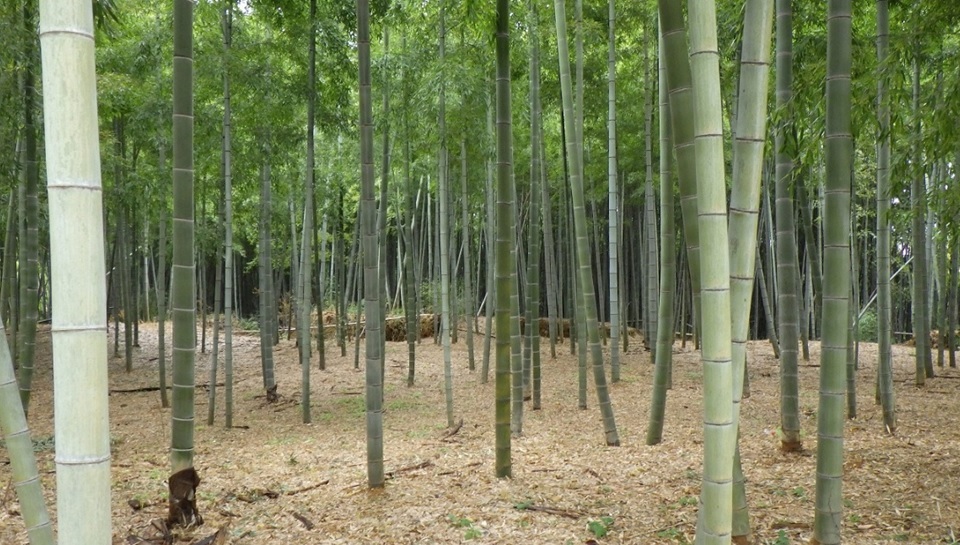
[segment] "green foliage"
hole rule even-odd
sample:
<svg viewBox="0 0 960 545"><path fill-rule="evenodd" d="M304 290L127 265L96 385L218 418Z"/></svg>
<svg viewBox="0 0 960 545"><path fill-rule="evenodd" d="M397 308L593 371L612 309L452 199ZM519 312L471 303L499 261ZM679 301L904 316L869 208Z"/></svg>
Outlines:
<svg viewBox="0 0 960 545"><path fill-rule="evenodd" d="M350 395L338 399L337 404L346 414L356 416L361 416L365 414L366 410L364 397L360 395Z"/></svg>
<svg viewBox="0 0 960 545"><path fill-rule="evenodd" d="M237 316L235 323L235 331L254 331L259 330L259 324L258 320L256 316L250 317L243 317Z"/></svg>
<svg viewBox="0 0 960 545"><path fill-rule="evenodd" d="M33 446L34 452L42 452L54 450L55 446L55 441L54 436L48 436L39 438L33 440Z"/></svg>
<svg viewBox="0 0 960 545"><path fill-rule="evenodd" d="M36 438L32 439L33 451L38 453L41 452L53 451L55 447L54 436L44 437ZM0 449L6 449L5 441L0 440Z"/></svg>
<svg viewBox="0 0 960 545"><path fill-rule="evenodd" d="M523 500L525 501L518 502L514 504L514 508L518 510L525 510L529 508L533 503L533 501L531 500Z"/></svg>
<svg viewBox="0 0 960 545"><path fill-rule="evenodd" d="M657 537L664 539L670 539L674 540L683 545L689 544L690 543L687 539L684 533L680 530L676 528L670 528L657 532Z"/></svg>
<svg viewBox="0 0 960 545"><path fill-rule="evenodd" d="M401 398L396 398L388 400L385 404L385 410L392 412L397 412L417 409L423 406L423 405L418 392L413 392L413 395L406 396Z"/></svg>
<svg viewBox="0 0 960 545"><path fill-rule="evenodd" d="M448 520L456 527L468 527L472 526L473 522L469 518L456 516L457 515L448 515Z"/></svg>
<svg viewBox="0 0 960 545"><path fill-rule="evenodd" d="M470 540L482 537L483 533L481 529L475 527L473 521L468 518L455 515L448 515L447 520L455 527L464 529L464 540Z"/></svg>
<svg viewBox="0 0 960 545"><path fill-rule="evenodd" d="M591 520L587 522L587 527L591 534L598 538L603 538L608 534L614 522L613 518L609 516L605 516L598 520Z"/></svg>
<svg viewBox="0 0 960 545"><path fill-rule="evenodd" d="M790 540L786 533L783 529L779 529L776 539L770 542L770 545L790 545Z"/></svg>
<svg viewBox="0 0 960 545"><path fill-rule="evenodd" d="M856 333L858 340L866 342L877 342L878 338L878 331L877 316L875 310L867 310L860 318L857 324Z"/></svg>

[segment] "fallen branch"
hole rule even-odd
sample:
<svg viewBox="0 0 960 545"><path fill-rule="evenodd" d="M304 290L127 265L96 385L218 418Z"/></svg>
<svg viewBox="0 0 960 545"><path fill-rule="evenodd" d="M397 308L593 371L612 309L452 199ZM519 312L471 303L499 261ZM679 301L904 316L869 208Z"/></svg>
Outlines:
<svg viewBox="0 0 960 545"><path fill-rule="evenodd" d="M291 490L285 491L282 495L290 496L318 488L329 483L329 479L326 479L317 483L309 485L299 488Z"/></svg>
<svg viewBox="0 0 960 545"><path fill-rule="evenodd" d="M433 462L429 461L425 461L418 464L413 465L404 467L391 471L387 472L385 475L386 478L393 478L399 474L411 471L422 469L433 466Z"/></svg>
<svg viewBox="0 0 960 545"><path fill-rule="evenodd" d="M329 478L317 483L294 489L279 492L269 489L250 489L237 493L229 494L237 499L246 503L254 503L264 498L271 499L275 499L282 496L290 496L318 488L329 483Z"/></svg>
<svg viewBox="0 0 960 545"><path fill-rule="evenodd" d="M297 512L292 512L292 516L302 523L307 530L312 530L315 528L315 524L301 514Z"/></svg>
<svg viewBox="0 0 960 545"><path fill-rule="evenodd" d="M465 421L461 418L457 424L453 427L448 429L446 433L443 435L442 439L447 439L455 435L460 431Z"/></svg>
<svg viewBox="0 0 960 545"><path fill-rule="evenodd" d="M396 469L385 473L385 479L392 479L402 473L426 468L435 465L430 461L425 461L417 464ZM356 483L346 487L345 490L356 488L362 486L363 483Z"/></svg>
<svg viewBox="0 0 960 545"><path fill-rule="evenodd" d="M148 386L146 387L124 389L110 389L108 393L133 393L156 392L160 390L160 386ZM197 384L195 388L209 388L209 384ZM217 383L216 386L224 386L224 383ZM165 388L168 390L172 389L172 385Z"/></svg>
<svg viewBox="0 0 960 545"><path fill-rule="evenodd" d="M335 391L332 385L329 392L333 395L342 395L344 396L361 395L365 393L361 390L351 390Z"/></svg>
<svg viewBox="0 0 960 545"><path fill-rule="evenodd" d="M522 504L516 507L518 510L525 510L545 513L573 519L578 519L584 516L583 513L546 506L542 506L533 504Z"/></svg>

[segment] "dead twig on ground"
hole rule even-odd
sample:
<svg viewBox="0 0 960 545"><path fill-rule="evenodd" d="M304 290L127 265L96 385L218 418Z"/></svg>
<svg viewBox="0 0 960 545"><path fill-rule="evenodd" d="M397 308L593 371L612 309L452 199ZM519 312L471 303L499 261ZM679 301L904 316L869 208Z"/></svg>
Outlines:
<svg viewBox="0 0 960 545"><path fill-rule="evenodd" d="M312 530L315 528L315 524L308 519L303 515L297 512L292 512L292 516L302 523L307 530Z"/></svg>
<svg viewBox="0 0 960 545"><path fill-rule="evenodd" d="M461 418L457 424L451 428L448 429L442 437L443 440L449 439L451 437L457 434L462 428L465 421Z"/></svg>
<svg viewBox="0 0 960 545"><path fill-rule="evenodd" d="M521 504L515 507L519 510L535 511L573 519L583 518L584 514L579 512L563 509L533 504Z"/></svg>

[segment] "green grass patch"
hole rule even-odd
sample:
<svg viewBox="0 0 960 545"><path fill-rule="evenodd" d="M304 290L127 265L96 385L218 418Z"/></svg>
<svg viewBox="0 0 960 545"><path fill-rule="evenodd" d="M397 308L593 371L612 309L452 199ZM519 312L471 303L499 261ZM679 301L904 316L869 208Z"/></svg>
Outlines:
<svg viewBox="0 0 960 545"><path fill-rule="evenodd" d="M364 396L354 395L337 398L336 404L338 408L338 412L344 412L344 413L356 416L361 416L365 414L366 410L366 406Z"/></svg>

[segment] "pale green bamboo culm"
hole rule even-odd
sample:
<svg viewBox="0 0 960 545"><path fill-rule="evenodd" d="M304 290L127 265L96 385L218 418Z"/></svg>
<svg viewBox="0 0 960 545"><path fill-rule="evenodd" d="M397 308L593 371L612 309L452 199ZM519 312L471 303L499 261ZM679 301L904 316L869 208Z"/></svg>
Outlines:
<svg viewBox="0 0 960 545"><path fill-rule="evenodd" d="M229 75L228 70L232 38L233 12L234 0L227 0L226 6L223 12L223 45L225 61L223 78L224 88L223 150L224 156L224 220L225 224L224 285L223 303L224 315L224 331L225 405L225 428L231 428L233 420L233 370L232 347L233 304L234 294L233 279L234 275L233 254L232 172L231 121ZM215 385L211 383L211 392Z"/></svg>
<svg viewBox="0 0 960 545"><path fill-rule="evenodd" d="M381 370L382 354L380 307L380 285L378 271L379 239L376 229L377 210L374 187L373 150L373 126L370 59L369 16L369 5L367 0L357 0L359 76L361 200L361 220L364 312L366 323L365 352L365 390L368 487L373 488L384 487L383 432L383 383Z"/></svg>
<svg viewBox="0 0 960 545"><path fill-rule="evenodd" d="M13 484L17 494L30 545L54 545L53 530L44 500L32 443L25 415L19 394L11 356L2 323L0 321L0 427L10 462Z"/></svg>
<svg viewBox="0 0 960 545"><path fill-rule="evenodd" d="M618 236L620 228L618 224L619 212L617 174L616 100L615 0L608 0L608 56L607 65L608 93L608 244L609 264L608 269L610 313L610 356L611 382L618 382L620 378L620 294L618 273L619 269L619 247Z"/></svg>
<svg viewBox="0 0 960 545"><path fill-rule="evenodd" d="M878 359L878 378L884 425L887 432L893 434L896 430L896 418L892 371L892 354L891 350L892 322L890 279L890 238L888 213L890 206L890 108L888 95L886 90L887 80L883 72L888 58L889 38L889 25L888 0L878 0L876 4L877 8L877 42L878 62L881 72L878 78L878 113L880 128L880 138L877 145L877 194L876 199L877 221L877 295Z"/></svg>
<svg viewBox="0 0 960 545"><path fill-rule="evenodd" d="M694 133L696 152L697 201L701 252L701 324L711 325L701 329L701 360L703 365L704 401L704 461L700 513L702 525L698 524L697 543L708 545L730 543L732 528L732 486L736 432L733 398L734 385L731 340L731 309L727 214L723 151L723 128L715 4L713 0L691 0L688 5L690 24L690 65L693 85Z"/></svg>
<svg viewBox="0 0 960 545"><path fill-rule="evenodd" d="M910 162L910 193L912 226L911 231L911 250L913 258L911 292L913 313L911 317L915 342L915 386L923 387L927 378L934 376L930 343L930 299L928 288L930 281L930 269L926 220L927 216L927 188L925 160L921 144L924 128L922 124L921 70L920 63L922 52L919 38L915 36L912 69L912 129L913 135Z"/></svg>
<svg viewBox="0 0 960 545"><path fill-rule="evenodd" d="M646 445L652 445L660 443L662 439L668 385L670 381L672 358L672 347L675 340L674 327L674 300L676 289L676 264L674 212L674 189L672 167L673 157L671 143L672 136L666 80L666 66L662 55L659 59L658 75L660 147L663 151L660 156L660 223L661 255L659 284L657 347L654 353L655 366L653 391L651 397L651 405L646 438ZM662 30L658 30L659 50L663 51L663 39Z"/></svg>
<svg viewBox="0 0 960 545"><path fill-rule="evenodd" d="M531 154L528 241L526 308L526 332L525 357L529 356L530 360L532 391L532 409L541 410L542 398L541 384L540 323L541 294L540 289L540 265L542 230L541 216L542 192L540 185L544 179L541 149L542 131L542 121L540 97L540 68L539 41L537 31L539 14L533 1L528 0L528 17L530 24L530 60Z"/></svg>
<svg viewBox="0 0 960 545"><path fill-rule="evenodd" d="M89 0L41 0L40 5L40 35L43 75L44 126L50 238L54 414L58 536L60 545L104 545L112 543L109 414L107 361L105 261L104 254L103 218L92 5Z"/></svg>
<svg viewBox="0 0 960 545"><path fill-rule="evenodd" d="M581 174L582 166L576 144L578 132L574 126L574 113L567 41L567 26L563 0L555 0L556 32L559 54L561 90L564 114L563 119L566 141L565 145L570 163L570 177L577 260L577 276L579 280L579 293L575 295L580 299L586 315L584 321L594 373L595 385L604 428L604 435L607 446L619 446L619 437L607 384L597 322L596 295L593 279L584 204L584 191ZM579 350L585 350L587 346L580 346Z"/></svg>
<svg viewBox="0 0 960 545"><path fill-rule="evenodd" d="M440 12L439 60L441 68L439 102L439 137L440 141L438 182L439 196L439 239L441 282L441 342L443 351L445 404L448 427L452 428L454 424L451 349L451 327L455 327L451 322L450 279L450 264L449 249L450 245L449 212L449 181L447 175L447 158L445 116L445 85L443 71L445 52L445 20L444 5L441 1Z"/></svg>
<svg viewBox="0 0 960 545"><path fill-rule="evenodd" d="M660 58L665 59L672 135L678 180L684 240L686 244L686 259L688 263L693 303L694 324L701 324L701 292L700 243L698 222L696 152L693 130L693 117L694 113L691 78L691 71L687 45L687 37L681 10L681 2L672 0L658 0L659 13L663 45ZM695 333L700 336L699 327L695 327Z"/></svg>
<svg viewBox="0 0 960 545"><path fill-rule="evenodd" d="M734 421L739 431L739 415L743 394L750 312L755 280L759 210L762 172L767 126L767 102L773 15L773 3L768 0L747 0L745 7L740 79L734 146L733 175L729 217L731 324L734 390L733 395ZM744 478L740 461L738 442L734 465L734 502L732 537L739 542L749 538L750 532Z"/></svg>
<svg viewBox="0 0 960 545"><path fill-rule="evenodd" d="M647 285L645 303L645 341L651 352L651 363L655 363L657 351L656 345L660 323L659 318L659 242L657 234L657 207L653 186L653 128L653 80L651 76L650 43L650 32L645 23L643 46L644 51L643 58L645 83L644 88L644 145L645 167L643 226L644 249L641 253L644 257L642 269L646 269L642 275L646 279Z"/></svg>
<svg viewBox="0 0 960 545"><path fill-rule="evenodd" d="M846 395L847 327L850 286L850 257L849 246L852 161L851 112L852 17L851 0L828 0L825 149L826 173L823 220L824 224L824 287L822 313L823 336L821 353L820 388L817 418L818 430L814 532L812 543L834 545L841 543L842 513L843 440Z"/></svg>
<svg viewBox="0 0 960 545"><path fill-rule="evenodd" d="M314 223L315 213L314 198L315 176L315 120L316 98L316 0L310 0L309 9L309 20L310 28L308 46L306 164L304 191L304 211L298 271L299 272L298 287L299 298L297 308L298 314L297 333L301 370L301 414L303 423L312 423L310 387L311 338L312 278L312 268L314 260Z"/></svg>

